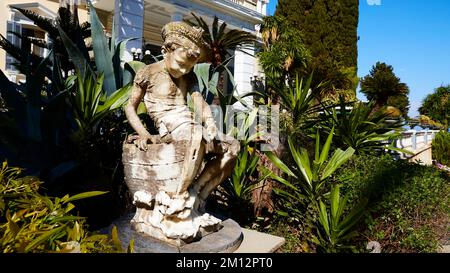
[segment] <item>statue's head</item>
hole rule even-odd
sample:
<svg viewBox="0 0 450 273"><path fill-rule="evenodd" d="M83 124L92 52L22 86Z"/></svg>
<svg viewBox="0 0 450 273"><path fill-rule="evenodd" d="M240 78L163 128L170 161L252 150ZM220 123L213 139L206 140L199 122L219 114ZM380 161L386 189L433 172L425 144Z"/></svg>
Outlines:
<svg viewBox="0 0 450 273"><path fill-rule="evenodd" d="M172 22L165 25L162 30L162 36L164 43L162 49L165 65L169 72L173 77L178 78L190 72L195 64L201 59L205 52L206 45L202 37L203 30L191 26L183 22Z"/></svg>

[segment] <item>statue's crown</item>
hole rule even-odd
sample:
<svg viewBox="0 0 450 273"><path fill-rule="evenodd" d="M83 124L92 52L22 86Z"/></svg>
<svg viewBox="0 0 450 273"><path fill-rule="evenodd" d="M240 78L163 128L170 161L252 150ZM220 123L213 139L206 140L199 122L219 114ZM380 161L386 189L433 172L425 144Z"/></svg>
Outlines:
<svg viewBox="0 0 450 273"><path fill-rule="evenodd" d="M186 23L182 22L171 22L167 24L162 28L161 35L164 41L169 39L173 39L178 40L183 38L188 40L200 48L206 47L205 41L203 39L203 30L200 28L191 26Z"/></svg>
<svg viewBox="0 0 450 273"><path fill-rule="evenodd" d="M202 37L203 33L203 30L199 28L190 26L186 23L182 22L171 22L167 24L162 28L162 39L165 40L171 37L178 38L185 38L189 40L196 45L201 48L205 46L205 43Z"/></svg>

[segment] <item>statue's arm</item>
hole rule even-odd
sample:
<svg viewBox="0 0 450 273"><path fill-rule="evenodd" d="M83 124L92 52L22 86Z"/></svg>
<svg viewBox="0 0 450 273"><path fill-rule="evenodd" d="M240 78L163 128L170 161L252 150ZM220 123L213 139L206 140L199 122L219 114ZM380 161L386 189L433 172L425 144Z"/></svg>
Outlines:
<svg viewBox="0 0 450 273"><path fill-rule="evenodd" d="M203 98L203 97L200 92L196 91L191 94L191 95L194 106L201 116L201 122L205 124L208 133L209 139L213 139L217 134L217 129L211 110L209 106Z"/></svg>
<svg viewBox="0 0 450 273"><path fill-rule="evenodd" d="M140 86L138 84L134 83L131 94L130 98L125 108L125 113L128 120L131 126L139 135L139 139L135 142L138 147L142 150L147 150L147 144L151 139L151 135L144 126L141 121L137 113L137 109L141 101L145 94L146 90Z"/></svg>

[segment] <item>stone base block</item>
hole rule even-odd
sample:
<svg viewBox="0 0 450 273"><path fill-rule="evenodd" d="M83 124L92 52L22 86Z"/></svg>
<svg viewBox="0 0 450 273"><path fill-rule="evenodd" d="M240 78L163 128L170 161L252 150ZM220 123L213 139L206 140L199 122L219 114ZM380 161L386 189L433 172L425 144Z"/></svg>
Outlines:
<svg viewBox="0 0 450 273"><path fill-rule="evenodd" d="M118 219L107 229L110 233L112 229L112 225L116 226L118 230L118 235L123 247L127 247L132 238L134 241L134 253L232 253L239 247L243 240L243 236L241 228L236 222L231 219L224 220L221 224L223 226L219 231L211 233L203 237L198 241L178 246L167 243L135 230L130 222L133 217L134 213Z"/></svg>

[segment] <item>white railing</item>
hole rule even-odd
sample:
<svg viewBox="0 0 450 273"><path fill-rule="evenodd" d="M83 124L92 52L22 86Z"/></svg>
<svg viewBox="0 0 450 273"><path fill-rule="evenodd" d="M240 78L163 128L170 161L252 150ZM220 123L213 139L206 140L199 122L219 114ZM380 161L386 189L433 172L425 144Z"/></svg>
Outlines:
<svg viewBox="0 0 450 273"><path fill-rule="evenodd" d="M426 148L431 143L435 136L440 130L423 130L419 131L415 130L409 130L402 133L402 137L396 141L395 146L398 148L405 149L409 150L413 152Z"/></svg>

